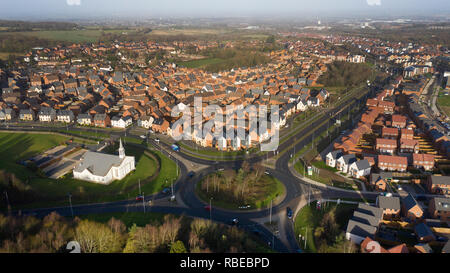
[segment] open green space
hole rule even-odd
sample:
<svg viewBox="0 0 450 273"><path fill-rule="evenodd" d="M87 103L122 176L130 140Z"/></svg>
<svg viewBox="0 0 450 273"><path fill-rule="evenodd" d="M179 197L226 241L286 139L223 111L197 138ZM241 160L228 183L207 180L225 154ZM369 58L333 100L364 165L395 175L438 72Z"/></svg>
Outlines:
<svg viewBox="0 0 450 273"><path fill-rule="evenodd" d="M219 207L227 209L236 210L243 206L251 206L245 209L252 210L266 208L270 206L271 201L275 204L280 201L285 192L285 188L283 184L273 177L265 174L262 168L257 169L259 170L245 171L242 169L237 172L233 170L227 170L209 175L196 185L196 193L200 199L207 203L211 202L213 207Z"/></svg>
<svg viewBox="0 0 450 273"><path fill-rule="evenodd" d="M450 95L447 95L450 91L446 90L448 91L440 92L437 99L437 104L442 111L449 117L450 117ZM445 93L447 93L447 94L446 96Z"/></svg>
<svg viewBox="0 0 450 273"><path fill-rule="evenodd" d="M158 192L168 185L178 177L175 163L158 151L148 151L135 145L125 145L127 155L136 156L136 170L120 181L114 181L108 185L97 184L73 179L71 173L60 179L51 179L46 177L40 172L18 163L58 145L69 139L58 135L42 134L20 134L0 133L0 157L5 158L11 158L11 160L1 160L0 165L1 174L0 179L2 190L7 190L10 201L13 208L33 206L51 206L68 204L68 193L72 194L72 203L92 203L121 200L132 198L139 194L139 181L141 185L141 191L147 195ZM109 153L116 153L118 146L117 142L114 147L108 147ZM5 207L6 202L2 202L0 206Z"/></svg>
<svg viewBox="0 0 450 273"><path fill-rule="evenodd" d="M312 253L323 252L344 252L345 247L349 249L350 243L345 241L344 234L345 228L357 205L351 204L340 204L332 203L322 204L319 210L316 206L317 202L312 202L311 205L303 207L296 216L294 226L296 237L299 242L300 247L306 252ZM306 239L299 240L300 236L299 235ZM306 240L306 249L305 246L305 242Z"/></svg>
<svg viewBox="0 0 450 273"><path fill-rule="evenodd" d="M202 68L208 65L222 63L220 62L224 62L224 60L217 58L203 58L205 59L192 60L179 63L179 65L189 68Z"/></svg>
<svg viewBox="0 0 450 273"><path fill-rule="evenodd" d="M124 30L120 29L114 30L88 29L83 30L52 30L34 31L12 32L0 32L0 35L20 35L42 39L57 41L63 41L77 43L83 43L87 42L92 43L96 42L105 34L121 34L124 32L130 32L130 30Z"/></svg>

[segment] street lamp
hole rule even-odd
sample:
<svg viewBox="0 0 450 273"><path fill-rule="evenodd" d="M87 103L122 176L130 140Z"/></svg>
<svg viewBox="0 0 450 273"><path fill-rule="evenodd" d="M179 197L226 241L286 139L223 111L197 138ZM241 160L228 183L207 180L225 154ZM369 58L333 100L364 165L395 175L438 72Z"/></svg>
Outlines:
<svg viewBox="0 0 450 273"><path fill-rule="evenodd" d="M210 220L212 223L212 199L213 199L211 196L210 201L210 207L209 205L210 211Z"/></svg>
<svg viewBox="0 0 450 273"><path fill-rule="evenodd" d="M71 199L71 193L68 193L70 207L72 216L73 219L74 216L73 209Z"/></svg>
<svg viewBox="0 0 450 273"><path fill-rule="evenodd" d="M145 192L143 192L142 201L143 199L143 204L144 214L145 212Z"/></svg>

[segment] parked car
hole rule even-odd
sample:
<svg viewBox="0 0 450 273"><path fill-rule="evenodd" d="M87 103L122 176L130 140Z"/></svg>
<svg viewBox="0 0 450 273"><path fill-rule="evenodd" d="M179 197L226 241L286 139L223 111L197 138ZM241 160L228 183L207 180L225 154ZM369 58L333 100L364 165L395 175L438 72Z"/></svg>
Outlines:
<svg viewBox="0 0 450 273"><path fill-rule="evenodd" d="M239 220L236 218L235 218L231 220L231 225L236 226L239 224Z"/></svg>
<svg viewBox="0 0 450 273"><path fill-rule="evenodd" d="M142 139L146 139L146 136L145 135L141 135L140 138Z"/></svg>
<svg viewBox="0 0 450 273"><path fill-rule="evenodd" d="M136 197L136 201L143 201L144 199L145 198L141 195Z"/></svg>
<svg viewBox="0 0 450 273"><path fill-rule="evenodd" d="M211 207L208 205L203 208L207 211L211 211Z"/></svg>

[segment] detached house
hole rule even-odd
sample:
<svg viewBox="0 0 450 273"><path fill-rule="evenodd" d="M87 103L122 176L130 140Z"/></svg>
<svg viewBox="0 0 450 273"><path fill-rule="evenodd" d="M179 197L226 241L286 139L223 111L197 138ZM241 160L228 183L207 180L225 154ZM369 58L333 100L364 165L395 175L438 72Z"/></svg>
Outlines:
<svg viewBox="0 0 450 273"><path fill-rule="evenodd" d="M77 118L77 122L79 125L83 125L90 126L92 125L92 119L91 115L90 115L86 113L87 114L79 114Z"/></svg>
<svg viewBox="0 0 450 273"><path fill-rule="evenodd" d="M151 128L154 120L155 119L151 116L144 115L138 119L137 125L144 128L149 129Z"/></svg>
<svg viewBox="0 0 450 273"><path fill-rule="evenodd" d="M19 113L19 119L22 121L34 121L35 117L35 114L33 110L29 109L21 109Z"/></svg>
<svg viewBox="0 0 450 273"><path fill-rule="evenodd" d="M13 109L9 108L7 108L0 111L0 120L3 121L9 121L15 118L16 117L16 113Z"/></svg>
<svg viewBox="0 0 450 273"><path fill-rule="evenodd" d="M446 198L434 197L429 203L428 210L430 214L433 218L438 219L442 222L449 222L450 220L450 198Z"/></svg>
<svg viewBox="0 0 450 273"><path fill-rule="evenodd" d="M111 119L111 126L115 128L123 128L123 129L131 125L132 123L132 118L131 116L127 116L123 117L116 116Z"/></svg>
<svg viewBox="0 0 450 273"><path fill-rule="evenodd" d="M358 178L364 177L370 175L371 169L371 168L370 164L368 160L359 160L361 161L353 162L349 167L349 171L350 175L354 177L360 179Z"/></svg>
<svg viewBox="0 0 450 273"><path fill-rule="evenodd" d="M74 122L75 118L75 117L72 111L70 110L59 110L56 117L57 117L58 122L69 123L70 123Z"/></svg>
<svg viewBox="0 0 450 273"><path fill-rule="evenodd" d="M399 197L394 197L378 196L376 202L377 206L383 210L383 217L386 219L390 219L399 218L401 210L400 199Z"/></svg>
<svg viewBox="0 0 450 273"><path fill-rule="evenodd" d="M95 114L93 122L94 122L94 126L98 127L102 127L105 128L111 126L111 121L108 115L106 114Z"/></svg>
<svg viewBox="0 0 450 273"><path fill-rule="evenodd" d="M435 176L433 175L428 177L427 182L427 187L430 192L434 194L443 194L447 195L450 194L450 176Z"/></svg>
<svg viewBox="0 0 450 273"><path fill-rule="evenodd" d="M53 122L56 118L56 112L53 108L49 107L42 107L38 113L38 118L40 122Z"/></svg>
<svg viewBox="0 0 450 273"><path fill-rule="evenodd" d="M390 177L388 177L384 174L386 173L376 174L376 173L371 175L371 179L370 182L371 186L375 188L375 190L380 191L386 191L387 185L387 183Z"/></svg>
<svg viewBox="0 0 450 273"><path fill-rule="evenodd" d="M402 199L402 212L404 216L414 221L414 220L419 219L423 217L424 212L422 208L415 198L410 194L408 194L408 196Z"/></svg>
<svg viewBox="0 0 450 273"><path fill-rule="evenodd" d="M350 165L358 160L356 158L354 154L349 154L341 157L337 160L336 168L340 171L344 173L348 173Z"/></svg>
<svg viewBox="0 0 450 273"><path fill-rule="evenodd" d="M327 166L333 167L334 168L336 167L336 163L339 158L343 155L342 150L334 150L336 151L329 152L326 156L326 162Z"/></svg>

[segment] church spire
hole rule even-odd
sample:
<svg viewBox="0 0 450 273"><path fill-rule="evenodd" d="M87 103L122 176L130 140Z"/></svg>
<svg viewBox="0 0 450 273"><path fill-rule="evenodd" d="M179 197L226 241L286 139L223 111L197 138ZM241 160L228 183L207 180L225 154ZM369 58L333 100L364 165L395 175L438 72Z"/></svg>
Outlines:
<svg viewBox="0 0 450 273"><path fill-rule="evenodd" d="M120 140L119 153L119 157L121 158L125 158L125 150L122 144L121 138Z"/></svg>

